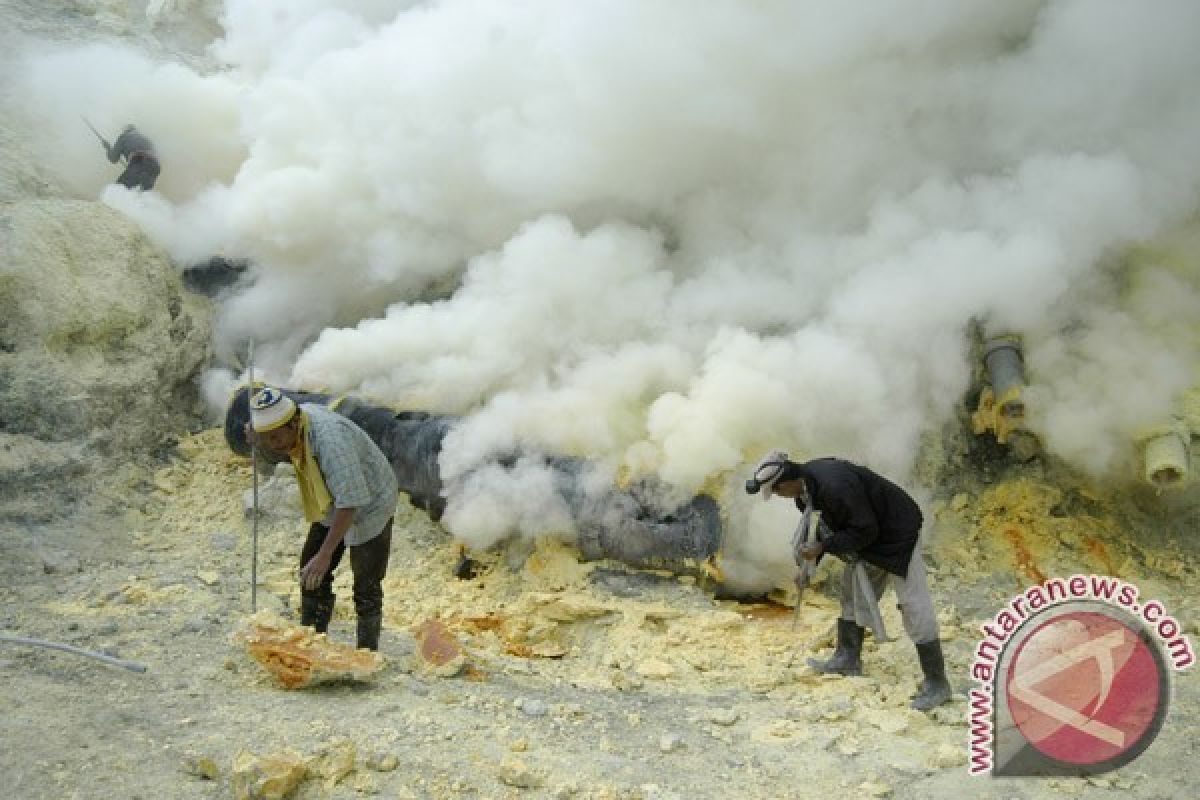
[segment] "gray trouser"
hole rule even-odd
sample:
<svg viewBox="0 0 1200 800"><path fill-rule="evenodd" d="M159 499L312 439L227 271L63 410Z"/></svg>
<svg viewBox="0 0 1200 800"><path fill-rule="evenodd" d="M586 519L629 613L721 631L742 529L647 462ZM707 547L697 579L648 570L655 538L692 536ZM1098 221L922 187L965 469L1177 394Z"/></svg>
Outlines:
<svg viewBox="0 0 1200 800"><path fill-rule="evenodd" d="M938 621L928 586L926 571L922 555L922 541L919 539L912 555L906 576L902 578L873 565L863 562L877 601L881 598L890 578L895 591L905 630L910 639L916 644L923 644L939 639ZM843 570L841 590L841 617L865 627L867 616L861 606L856 610L856 592L852 564L847 563Z"/></svg>

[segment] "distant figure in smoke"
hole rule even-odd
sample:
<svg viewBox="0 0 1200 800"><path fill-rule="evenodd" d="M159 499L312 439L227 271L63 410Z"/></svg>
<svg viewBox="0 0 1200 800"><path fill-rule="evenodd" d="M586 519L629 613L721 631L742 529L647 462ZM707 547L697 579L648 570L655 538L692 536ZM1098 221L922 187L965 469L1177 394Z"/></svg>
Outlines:
<svg viewBox="0 0 1200 800"><path fill-rule="evenodd" d="M295 469L305 516L311 526L301 554L301 623L326 632L334 609L333 573L348 546L354 580L353 595L357 620L357 647L378 650L382 621L383 598L382 581L386 574L390 552L392 527L398 489L395 475L385 455L363 430L345 417L318 404L297 404L277 389L267 387L250 398L251 422L247 435L254 437L257 445L289 458Z"/></svg>
<svg viewBox="0 0 1200 800"><path fill-rule="evenodd" d="M137 188L148 190L153 189L161 168L152 142L132 124L126 126L116 140L110 145L105 143L108 161L116 164L122 157L126 159L126 168L115 181L129 189Z"/></svg>
<svg viewBox="0 0 1200 800"><path fill-rule="evenodd" d="M789 461L786 453L776 450L761 459L745 489L752 494L761 491L765 501L774 495L795 500L796 508L819 511L831 534L822 541L815 541L801 550L801 557L816 562L827 552L848 562L844 568L841 591L841 613L837 623L837 645L831 658L824 661L809 659L808 664L819 672L846 675L862 675L861 653L868 610L863 608L863 595L854 586L852 559L863 561L876 599L880 597L889 577L895 590L906 632L915 645L925 679L911 705L925 711L948 701L952 693L946 677L937 619L928 586L919 535L924 520L917 504L903 489L865 467L838 458L823 458L801 463Z"/></svg>

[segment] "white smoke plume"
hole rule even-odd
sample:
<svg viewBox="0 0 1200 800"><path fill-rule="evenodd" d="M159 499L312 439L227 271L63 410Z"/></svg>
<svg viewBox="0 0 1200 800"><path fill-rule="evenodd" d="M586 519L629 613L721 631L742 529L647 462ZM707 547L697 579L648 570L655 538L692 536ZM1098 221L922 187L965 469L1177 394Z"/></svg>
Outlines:
<svg viewBox="0 0 1200 800"><path fill-rule="evenodd" d="M776 445L804 455L844 454L904 481L922 433L940 426L961 403L970 379L968 325L1025 335L1032 421L1050 451L1098 475L1124 467L1134 431L1161 420L1196 373L1195 323L1180 336L1162 317L1197 318L1200 270L1123 259L1127 248L1195 216L1200 185L1200 4L1187 0L1137 4L1114 0L898 0L833 7L829 3L642 0L576 2L228 0L206 66L189 69L105 45L37 52L20 77L36 97L48 163L69 190L97 194L110 172L72 116L85 108L111 125L135 120L162 145L162 191L140 195L109 187L104 194L186 262L219 252L253 259L259 282L222 308L219 328L226 354L253 337L273 381L356 392L399 406L465 414L442 455L449 479L476 474L448 517L541 532L559 524L560 509L508 504L526 479L486 466L516 446L589 457L615 473L655 474L686 495Z"/></svg>

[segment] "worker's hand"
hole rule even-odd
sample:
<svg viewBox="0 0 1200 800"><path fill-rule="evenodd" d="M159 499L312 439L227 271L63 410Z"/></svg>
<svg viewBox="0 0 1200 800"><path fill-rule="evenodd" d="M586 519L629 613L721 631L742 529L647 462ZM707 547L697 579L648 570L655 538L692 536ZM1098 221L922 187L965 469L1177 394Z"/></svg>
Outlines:
<svg viewBox="0 0 1200 800"><path fill-rule="evenodd" d="M822 543L818 542L814 542L801 547L801 554L805 560L812 561L818 560L824 552L824 547Z"/></svg>
<svg viewBox="0 0 1200 800"><path fill-rule="evenodd" d="M319 551L301 570L300 579L302 588L310 591L319 588L324 577L329 570L330 564L330 558Z"/></svg>

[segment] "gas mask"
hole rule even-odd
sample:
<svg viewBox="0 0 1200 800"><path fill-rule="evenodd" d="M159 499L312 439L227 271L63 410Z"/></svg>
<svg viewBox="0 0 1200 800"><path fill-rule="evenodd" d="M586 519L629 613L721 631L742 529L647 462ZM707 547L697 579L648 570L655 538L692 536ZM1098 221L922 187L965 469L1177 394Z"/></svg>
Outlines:
<svg viewBox="0 0 1200 800"><path fill-rule="evenodd" d="M777 450L771 452L759 462L754 471L751 478L746 481L744 487L747 494L756 494L763 491L764 500L770 498L773 485L777 482L788 460L787 454Z"/></svg>

